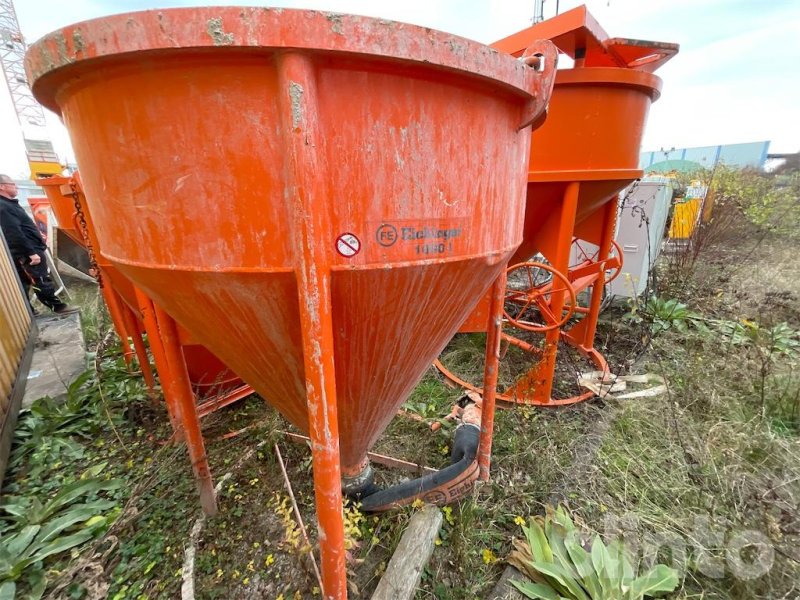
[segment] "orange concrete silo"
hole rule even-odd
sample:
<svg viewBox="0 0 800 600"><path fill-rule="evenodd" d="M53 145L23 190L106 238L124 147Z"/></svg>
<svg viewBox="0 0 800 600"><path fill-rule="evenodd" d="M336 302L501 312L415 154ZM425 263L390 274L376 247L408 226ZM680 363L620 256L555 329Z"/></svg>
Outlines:
<svg viewBox="0 0 800 600"><path fill-rule="evenodd" d="M661 79L651 73L677 53L677 44L610 38L583 5L494 43L492 47L516 56L524 51L527 40L548 39L575 62L573 68L559 70L546 120L532 135L523 242L509 263L505 318L511 326L545 335L541 347L504 334L504 339L537 356L537 364L499 397L510 402L543 405L569 404L594 396L591 392L567 398L552 398L558 341L568 342L603 372L608 368L604 357L593 346L604 285L621 270L621 256L613 241L619 192L643 174L638 165L640 145L650 106L660 95ZM461 328L462 333L483 331L489 300L484 298ZM437 362L437 366L451 379L469 388L475 388ZM588 291L589 301L584 307L578 304L580 292ZM545 261L530 262L538 253Z"/></svg>
<svg viewBox="0 0 800 600"><path fill-rule="evenodd" d="M521 239L531 124L540 118L552 89L556 52L549 42L529 45L527 61L519 61L477 43L431 30L387 21L320 12L219 7L141 12L86 22L57 31L32 46L25 62L36 98L62 116L71 136L104 257L165 309L158 316L168 333L175 320L235 370L294 424L311 435L325 596L346 598L340 472L360 472L368 450L476 301L501 275ZM186 431L206 508L213 512L213 493L200 437ZM492 414L481 422L482 457L488 458ZM492 386L487 386L484 411L491 407Z"/></svg>

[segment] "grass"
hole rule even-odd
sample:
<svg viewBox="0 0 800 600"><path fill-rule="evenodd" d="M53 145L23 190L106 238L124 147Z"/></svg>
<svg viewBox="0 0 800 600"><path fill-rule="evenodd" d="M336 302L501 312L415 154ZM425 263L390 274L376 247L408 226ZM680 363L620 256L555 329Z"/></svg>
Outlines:
<svg viewBox="0 0 800 600"><path fill-rule="evenodd" d="M796 354L769 355L766 364L758 346L734 345L713 331L673 328L653 334L652 323L623 320L625 307L605 312L597 333L614 372L658 373L668 381L668 393L650 399L594 401L553 411L521 407L497 413L492 478L465 500L447 509L436 550L423 575L417 599L458 600L484 597L499 578L522 517L543 513L545 504L565 503L588 527L608 537L621 532L646 561L658 557L681 568L682 584L672 598L710 599L793 598L798 597L800 530L800 446L798 360ZM82 418L93 435L57 434L69 442L20 461L7 476L5 493L47 497L88 467L107 460L108 475L127 481L116 497L119 515L103 535L77 552L48 559L51 598L174 598L179 595L185 546L200 512L184 448L168 443L170 435L164 410L150 407L140 379L127 375L115 347L102 344L109 324L91 287L81 297L86 338L98 347L101 375L92 374L82 392L90 409ZM286 507L286 493L272 444L278 442L314 545L316 541L310 456L305 445L286 442L277 432L289 426L261 400L255 397L207 417L203 424L212 471L220 486L220 516L206 522L198 538L195 565L196 598L315 598L317 583ZM795 279L774 274L797 272L800 260L782 238L770 233L753 248L745 228L736 245L723 240L706 246L679 285L662 277L658 293L676 299L704 318L756 321L769 328L783 321L795 332L800 326ZM429 425L445 416L462 391L452 388L431 368L403 407L420 418L396 417L374 450L434 467L446 465L453 425L432 432ZM349 565L352 598L367 598L375 588L414 508L373 516L349 512ZM483 335L456 336L441 359L466 379L479 383L483 372ZM531 359L510 347L501 363L500 386L510 385ZM573 357L561 361L562 394L572 393L571 372L589 367ZM378 467L379 482L394 482L405 474ZM247 427L246 432L226 440L222 435Z"/></svg>

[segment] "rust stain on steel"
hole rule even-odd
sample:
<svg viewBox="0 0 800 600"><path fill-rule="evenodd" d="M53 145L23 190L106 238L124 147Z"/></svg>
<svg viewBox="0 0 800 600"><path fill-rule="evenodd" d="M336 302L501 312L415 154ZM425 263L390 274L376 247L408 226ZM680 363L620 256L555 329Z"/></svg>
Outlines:
<svg viewBox="0 0 800 600"><path fill-rule="evenodd" d="M215 46L222 46L234 44L234 33L225 33L223 28L222 17L216 17L208 20L207 23L207 33L212 39Z"/></svg>
<svg viewBox="0 0 800 600"><path fill-rule="evenodd" d="M59 31L53 38L56 45L58 55L59 59L63 61L70 62L73 60L69 53L67 49L66 40L63 31Z"/></svg>
<svg viewBox="0 0 800 600"><path fill-rule="evenodd" d="M85 47L85 45L81 31L77 29L73 31L72 37L74 49L75 53L79 53L83 51Z"/></svg>
<svg viewBox="0 0 800 600"><path fill-rule="evenodd" d="M343 35L342 24L342 20L344 15L340 13L330 12L325 12L325 17L331 24L331 29L335 34Z"/></svg>
<svg viewBox="0 0 800 600"><path fill-rule="evenodd" d="M303 88L298 82L291 81L289 84L289 93L291 104L292 125L293 129L297 129L300 125L303 119L303 111L302 104Z"/></svg>

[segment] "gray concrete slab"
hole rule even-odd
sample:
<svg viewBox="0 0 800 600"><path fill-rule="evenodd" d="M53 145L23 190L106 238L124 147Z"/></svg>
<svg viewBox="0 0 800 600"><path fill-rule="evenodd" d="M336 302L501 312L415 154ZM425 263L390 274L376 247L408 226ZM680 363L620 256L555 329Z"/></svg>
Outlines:
<svg viewBox="0 0 800 600"><path fill-rule="evenodd" d="M86 369L86 357L85 346L78 313L61 316L40 316L36 318L39 333L35 346L23 400L23 407L28 407L37 399L44 396L49 396L55 399L64 396L70 383Z"/></svg>

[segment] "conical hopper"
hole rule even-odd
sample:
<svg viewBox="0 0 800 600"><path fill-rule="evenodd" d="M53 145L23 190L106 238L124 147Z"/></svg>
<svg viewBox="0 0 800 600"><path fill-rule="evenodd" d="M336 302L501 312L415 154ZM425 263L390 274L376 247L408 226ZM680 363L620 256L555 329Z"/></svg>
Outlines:
<svg viewBox="0 0 800 600"><path fill-rule="evenodd" d="M339 483L339 444L343 468L356 468L406 396L520 243L531 125L545 108L552 86L556 51L548 42L540 45L545 67L532 66L465 39L414 26L338 14L254 8L195 8L135 13L86 22L52 33L31 47L25 62L35 97L62 116L71 137L103 255L313 440L315 483L326 594L344 598L343 537Z"/></svg>

